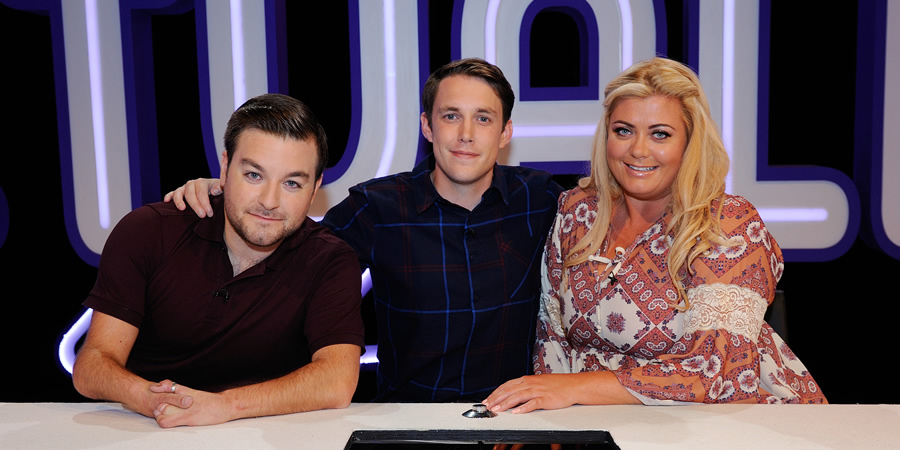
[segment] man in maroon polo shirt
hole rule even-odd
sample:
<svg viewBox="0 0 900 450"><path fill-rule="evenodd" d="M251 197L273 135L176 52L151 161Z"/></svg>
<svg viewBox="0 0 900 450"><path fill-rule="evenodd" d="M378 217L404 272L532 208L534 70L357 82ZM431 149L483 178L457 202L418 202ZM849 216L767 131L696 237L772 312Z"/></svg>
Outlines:
<svg viewBox="0 0 900 450"><path fill-rule="evenodd" d="M358 381L358 360L364 344L357 256L349 246L306 216L320 183L327 153L325 134L306 105L285 95L267 94L249 100L231 115L226 131L221 173L225 194L213 204L216 219L204 220L162 202L134 209L118 223L106 243L100 262L97 282L84 304L94 310L90 329L76 359L72 379L77 390L87 397L120 402L127 408L155 419L163 427L220 423L241 418L348 406Z"/></svg>

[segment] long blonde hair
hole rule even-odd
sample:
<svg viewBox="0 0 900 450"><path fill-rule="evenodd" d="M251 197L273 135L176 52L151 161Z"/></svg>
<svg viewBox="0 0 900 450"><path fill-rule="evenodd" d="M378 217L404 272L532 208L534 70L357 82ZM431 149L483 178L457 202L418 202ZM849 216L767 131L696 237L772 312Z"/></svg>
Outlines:
<svg viewBox="0 0 900 450"><path fill-rule="evenodd" d="M706 96L696 74L685 65L665 58L654 58L635 64L612 80L605 89L604 116L595 133L590 175L578 181L583 191L595 193L597 197L596 219L588 232L565 256L564 269L583 263L601 247L609 227L613 209L623 196L621 187L612 175L607 162L607 140L611 113L623 99L662 96L678 99L681 103L688 139L680 169L672 185L669 209L671 216L666 233L675 233L667 258L668 272L686 309L689 305L683 282L692 271L689 265L699 256L711 248L712 244L725 245L716 212L711 211L711 203L724 195L725 179L729 166L729 160L716 125L711 116Z"/></svg>

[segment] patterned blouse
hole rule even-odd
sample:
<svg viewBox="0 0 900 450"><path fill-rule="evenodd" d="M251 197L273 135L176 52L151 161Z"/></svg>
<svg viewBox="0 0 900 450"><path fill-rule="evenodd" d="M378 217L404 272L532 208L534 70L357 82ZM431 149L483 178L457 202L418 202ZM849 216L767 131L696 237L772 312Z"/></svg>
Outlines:
<svg viewBox="0 0 900 450"><path fill-rule="evenodd" d="M783 269L782 252L752 205L743 197L729 196L711 206L714 211L720 211L720 226L732 246L716 246L693 262L694 275L684 282L690 307L681 312L676 289L668 273L666 260L673 235L665 232L670 215L665 214L626 249L620 249L611 261L600 257L602 248L586 262L567 269L567 289L561 292L564 255L588 232L596 216L597 197L578 188L561 194L556 222L546 243L542 276L542 292L536 345L533 357L535 374L613 370L620 383L645 404L756 402L761 403L828 403L804 365L763 318ZM601 276L611 266L615 277Z"/></svg>

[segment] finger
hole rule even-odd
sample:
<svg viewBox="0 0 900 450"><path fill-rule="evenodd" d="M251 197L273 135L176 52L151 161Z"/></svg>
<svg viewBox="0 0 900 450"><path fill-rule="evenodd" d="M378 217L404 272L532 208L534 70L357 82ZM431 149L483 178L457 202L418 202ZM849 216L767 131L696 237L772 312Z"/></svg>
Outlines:
<svg viewBox="0 0 900 450"><path fill-rule="evenodd" d="M165 393L174 392L174 387L177 383L167 379L155 384L151 384L149 387L150 391L156 393Z"/></svg>
<svg viewBox="0 0 900 450"><path fill-rule="evenodd" d="M185 186L181 186L173 191L166 195L165 201L170 201L167 199L171 199L176 208L183 211L186 207L186 204L184 200L185 190Z"/></svg>
<svg viewBox="0 0 900 450"><path fill-rule="evenodd" d="M224 186L221 179L214 179L211 183L210 189L209 190L209 194L214 196L221 195L223 191Z"/></svg>
<svg viewBox="0 0 900 450"><path fill-rule="evenodd" d="M209 190L210 182L202 179L194 179L185 184L183 195L184 199L199 217L205 217L212 216L213 213L209 197Z"/></svg>
<svg viewBox="0 0 900 450"><path fill-rule="evenodd" d="M158 425L162 428L171 428L177 426L186 424L185 421L185 410L171 405L164 404L159 408L160 413L155 415L154 417Z"/></svg>
<svg viewBox="0 0 900 450"><path fill-rule="evenodd" d="M519 379L513 379L502 384L498 387L485 399L481 402L484 404L490 409L496 404L500 403L514 391L516 383Z"/></svg>
<svg viewBox="0 0 900 450"><path fill-rule="evenodd" d="M486 399L482 403L486 405L492 412L500 412L508 408L502 405L504 405L510 397L516 394L520 388L519 388L505 384L498 388Z"/></svg>
<svg viewBox="0 0 900 450"><path fill-rule="evenodd" d="M535 398L522 404L517 407L510 410L509 412L513 414L522 414L534 411L534 410L541 409L539 399Z"/></svg>
<svg viewBox="0 0 900 450"><path fill-rule="evenodd" d="M540 396L535 390L530 387L523 387L509 392L503 399L500 399L490 410L497 413L509 410L513 408L521 407L521 405L534 400Z"/></svg>
<svg viewBox="0 0 900 450"><path fill-rule="evenodd" d="M178 398L179 403L180 407L184 409L188 408L192 405L194 400L192 396L188 395L179 395Z"/></svg>

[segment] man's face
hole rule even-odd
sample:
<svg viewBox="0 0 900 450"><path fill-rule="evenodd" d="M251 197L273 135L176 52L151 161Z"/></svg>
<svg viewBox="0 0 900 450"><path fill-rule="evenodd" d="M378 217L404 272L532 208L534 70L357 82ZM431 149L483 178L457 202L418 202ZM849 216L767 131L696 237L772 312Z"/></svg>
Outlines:
<svg viewBox="0 0 900 450"><path fill-rule="evenodd" d="M477 77L456 75L443 79L439 85L429 123L426 112L420 117L423 134L433 145L436 163L433 182L440 193L444 187L454 189L473 187L482 191L487 190L492 180L492 170L498 156L499 150L508 144L512 134L512 121L503 122L503 112L501 100L487 82Z"/></svg>
<svg viewBox="0 0 900 450"><path fill-rule="evenodd" d="M315 141L311 139L302 141L281 137L254 129L247 129L238 137L232 161L223 153L221 177L224 183L224 194L226 225L226 238L231 237L229 245L242 242L251 249L262 252L275 250L282 241L301 227L321 181L315 179L317 156ZM240 241L232 238L239 237Z"/></svg>

